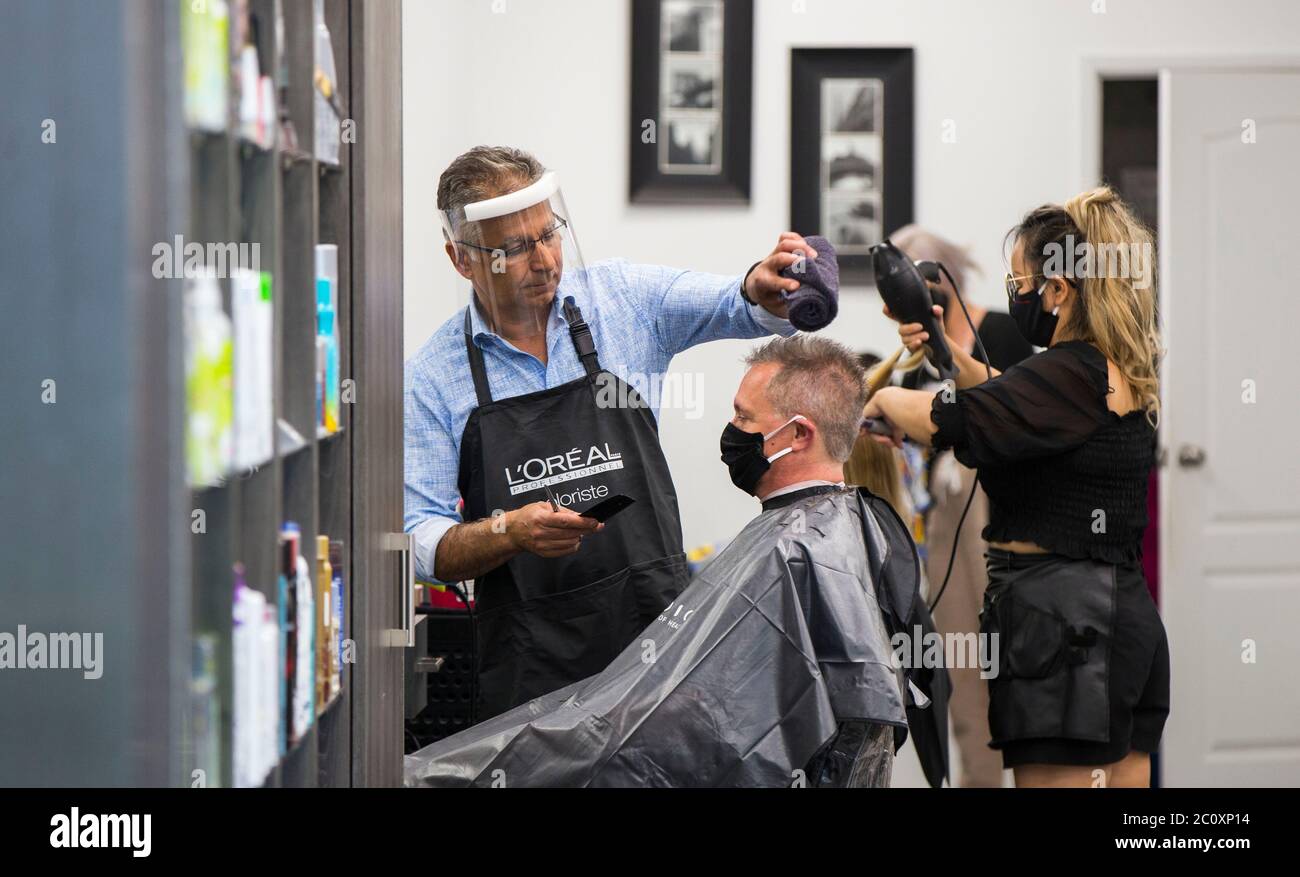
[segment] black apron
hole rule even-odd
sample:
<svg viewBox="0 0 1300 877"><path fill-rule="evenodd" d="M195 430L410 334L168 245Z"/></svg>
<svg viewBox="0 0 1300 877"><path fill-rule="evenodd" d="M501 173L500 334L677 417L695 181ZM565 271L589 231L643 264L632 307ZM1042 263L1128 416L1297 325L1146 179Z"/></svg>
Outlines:
<svg viewBox="0 0 1300 877"><path fill-rule="evenodd" d="M473 342L469 308L465 316L465 341L479 405L467 419L462 439L458 480L467 522L547 499L545 485L549 484L562 505L579 512L620 493L636 501L606 523L604 531L586 536L576 554L551 560L524 552L475 580L479 720L602 671L689 584L677 500L652 413L636 391L600 366L590 331L576 306L564 306L572 341L587 374L562 385L508 399L492 400L482 353Z"/></svg>
<svg viewBox="0 0 1300 877"><path fill-rule="evenodd" d="M991 746L996 749L1008 743L1029 740L1060 739L1104 743L1110 740L1110 655L1116 616L1117 577L1115 564L1072 558L1053 553L1024 555L990 548L986 553L989 582L984 595L980 632L987 637L997 633L998 673L989 681Z"/></svg>

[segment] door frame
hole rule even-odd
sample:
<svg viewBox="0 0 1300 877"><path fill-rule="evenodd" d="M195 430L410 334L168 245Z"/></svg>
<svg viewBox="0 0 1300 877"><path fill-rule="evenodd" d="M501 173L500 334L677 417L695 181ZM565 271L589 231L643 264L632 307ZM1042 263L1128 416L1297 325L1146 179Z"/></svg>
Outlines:
<svg viewBox="0 0 1300 877"><path fill-rule="evenodd" d="M1190 72L1295 72L1300 66L1300 55L1186 54L1155 54L1148 55L1087 56L1081 59L1080 75L1081 125L1079 173L1075 190L1083 191L1096 185L1102 176L1103 80L1121 78L1153 78L1160 82L1162 70L1172 69ZM1174 510L1168 498L1169 481L1162 476L1159 480L1159 573L1162 584L1169 581L1171 517ZM1170 206L1167 189L1162 184L1156 193L1161 227L1166 227ZM1158 145L1157 168L1169 167L1170 144L1161 139ZM1158 112L1160 129L1164 129L1168 103L1162 82ZM1158 252L1158 275L1168 277L1166 251L1161 247ZM1161 327L1163 345L1168 349L1176 342L1165 325ZM1158 460L1167 458L1168 435L1161 435ZM1168 374L1161 374L1161 399L1168 398ZM1163 284L1158 289L1160 313L1167 313ZM1167 766L1162 758L1158 766L1162 781Z"/></svg>
<svg viewBox="0 0 1300 877"><path fill-rule="evenodd" d="M1260 72L1291 70L1300 65L1300 55L1188 54L1154 54L1145 55L1088 55L1080 59L1080 111L1081 127L1079 173L1075 190L1082 191L1095 185L1102 173L1102 82L1106 79L1143 77L1158 79L1162 68L1180 68L1192 70L1249 70ZM1161 144L1161 161L1166 147Z"/></svg>

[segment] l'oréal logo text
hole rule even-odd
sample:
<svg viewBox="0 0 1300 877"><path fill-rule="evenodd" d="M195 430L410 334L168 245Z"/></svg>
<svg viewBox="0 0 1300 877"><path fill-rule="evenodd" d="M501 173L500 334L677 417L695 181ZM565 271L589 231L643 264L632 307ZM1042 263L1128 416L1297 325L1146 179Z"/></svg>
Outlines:
<svg viewBox="0 0 1300 877"><path fill-rule="evenodd" d="M613 451L607 442L584 449L574 448L563 454L533 458L505 469L505 475L511 496L549 485L570 481L604 472L623 468L622 455Z"/></svg>

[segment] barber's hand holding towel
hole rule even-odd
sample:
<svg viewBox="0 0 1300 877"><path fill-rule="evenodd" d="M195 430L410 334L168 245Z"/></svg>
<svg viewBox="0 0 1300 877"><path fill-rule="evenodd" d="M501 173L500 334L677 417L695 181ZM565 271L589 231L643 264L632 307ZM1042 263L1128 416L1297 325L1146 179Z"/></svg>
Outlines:
<svg viewBox="0 0 1300 877"><path fill-rule="evenodd" d="M803 285L801 281L781 274L782 271L796 264L800 259L815 260L818 256L817 251L800 235L794 232L783 232L773 251L751 269L744 281L743 293L749 300L758 304L771 313L784 319L788 317L788 303L784 295L796 292Z"/></svg>

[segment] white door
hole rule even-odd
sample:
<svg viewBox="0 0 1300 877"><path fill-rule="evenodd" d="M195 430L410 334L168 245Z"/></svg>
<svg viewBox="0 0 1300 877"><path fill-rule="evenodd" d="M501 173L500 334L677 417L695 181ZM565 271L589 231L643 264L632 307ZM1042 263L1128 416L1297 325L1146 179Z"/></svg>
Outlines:
<svg viewBox="0 0 1300 877"><path fill-rule="evenodd" d="M1161 478L1161 598L1172 654L1171 713L1163 742L1163 784L1170 786L1300 786L1300 339L1300 279L1300 73L1297 69L1165 69L1160 75L1160 212L1162 307L1166 333L1161 441L1168 457Z"/></svg>

